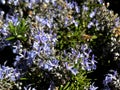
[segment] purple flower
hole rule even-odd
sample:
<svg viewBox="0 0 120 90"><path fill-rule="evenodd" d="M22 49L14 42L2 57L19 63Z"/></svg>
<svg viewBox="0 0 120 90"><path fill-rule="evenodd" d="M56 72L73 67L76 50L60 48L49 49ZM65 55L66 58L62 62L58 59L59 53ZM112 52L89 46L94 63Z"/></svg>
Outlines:
<svg viewBox="0 0 120 90"><path fill-rule="evenodd" d="M87 27L88 27L89 30L94 24L93 22L89 22Z"/></svg>
<svg viewBox="0 0 120 90"><path fill-rule="evenodd" d="M36 50L40 49L39 48L39 42L34 41L36 42L33 43L33 48Z"/></svg>
<svg viewBox="0 0 120 90"><path fill-rule="evenodd" d="M93 50L89 49L87 44L83 45L81 47L81 51L82 53L78 56L82 59L81 63L83 71L84 70L91 71L91 70L95 70L96 69L96 65L97 61L93 58L95 58L94 54L91 55L92 51Z"/></svg>
<svg viewBox="0 0 120 90"><path fill-rule="evenodd" d="M83 10L88 11L90 9L86 6L84 5L82 6Z"/></svg>
<svg viewBox="0 0 120 90"><path fill-rule="evenodd" d="M51 1L49 0L44 0L44 2L49 3Z"/></svg>
<svg viewBox="0 0 120 90"><path fill-rule="evenodd" d="M108 83L112 82L112 78L113 78L112 74L107 74L107 76L106 76L104 81L103 82L104 85L108 85Z"/></svg>
<svg viewBox="0 0 120 90"><path fill-rule="evenodd" d="M37 90L31 86L33 85L31 84L29 84L23 87L24 89L25 90Z"/></svg>
<svg viewBox="0 0 120 90"><path fill-rule="evenodd" d="M37 1L35 0L30 0L30 3L35 3Z"/></svg>
<svg viewBox="0 0 120 90"><path fill-rule="evenodd" d="M45 55L50 55L51 54L51 50L49 44L45 44L43 48L44 52L45 53L47 54Z"/></svg>
<svg viewBox="0 0 120 90"><path fill-rule="evenodd" d="M55 87L55 83L52 81L50 81L50 85L48 89L49 90L54 90Z"/></svg>
<svg viewBox="0 0 120 90"><path fill-rule="evenodd" d="M94 60L94 56L95 58L94 53L92 56L91 63L93 65L96 63L98 62Z"/></svg>
<svg viewBox="0 0 120 90"><path fill-rule="evenodd" d="M114 73L112 74L107 74L105 78L105 80L103 80L103 84L106 86L108 86L108 83L110 83L114 80L116 80L117 72L118 71L111 70L110 69L111 73Z"/></svg>
<svg viewBox="0 0 120 90"><path fill-rule="evenodd" d="M0 69L0 80L4 79L4 77L2 69Z"/></svg>
<svg viewBox="0 0 120 90"><path fill-rule="evenodd" d="M16 7L19 3L19 0L14 0L14 4Z"/></svg>
<svg viewBox="0 0 120 90"><path fill-rule="evenodd" d="M94 84L93 82L92 86L91 84L89 90L97 90L98 88L99 87L95 87Z"/></svg>
<svg viewBox="0 0 120 90"><path fill-rule="evenodd" d="M43 25L46 25L50 28L52 28L52 19L50 20L42 18L40 18L40 17L36 15L36 17L35 17L37 21Z"/></svg>
<svg viewBox="0 0 120 90"><path fill-rule="evenodd" d="M88 58L83 59L85 58L83 58L81 63L83 71L84 70L90 71L91 69L90 63L91 64L88 60Z"/></svg>
<svg viewBox="0 0 120 90"><path fill-rule="evenodd" d="M57 8L60 10L62 10L62 6L58 5Z"/></svg>
<svg viewBox="0 0 120 90"><path fill-rule="evenodd" d="M103 4L103 0L99 0L97 1L101 4Z"/></svg>
<svg viewBox="0 0 120 90"><path fill-rule="evenodd" d="M65 65L66 69L71 71L73 73L71 74L77 75L75 74L79 73L77 69L74 68L74 66L70 66L66 61Z"/></svg>
<svg viewBox="0 0 120 90"><path fill-rule="evenodd" d="M23 47L20 41L18 41L20 40L16 41L15 45L13 47L13 53L19 54L17 53L22 52L22 49Z"/></svg>
<svg viewBox="0 0 120 90"><path fill-rule="evenodd" d="M7 79L11 81L15 81L16 80L20 77L20 73L15 69L11 67L5 66L1 66L0 69L0 79Z"/></svg>
<svg viewBox="0 0 120 90"><path fill-rule="evenodd" d="M66 16L64 23L64 27L67 27L69 22L68 16L67 18Z"/></svg>
<svg viewBox="0 0 120 90"><path fill-rule="evenodd" d="M68 3L67 4L68 8L73 9L74 7L74 3L70 2Z"/></svg>
<svg viewBox="0 0 120 90"><path fill-rule="evenodd" d="M77 13L80 13L80 8L76 2L75 3L75 9Z"/></svg>
<svg viewBox="0 0 120 90"><path fill-rule="evenodd" d="M33 50L29 52L28 53L28 57L34 59L36 57L37 53L37 52Z"/></svg>
<svg viewBox="0 0 120 90"><path fill-rule="evenodd" d="M96 9L90 13L90 18L93 18L94 17L96 13Z"/></svg>
<svg viewBox="0 0 120 90"><path fill-rule="evenodd" d="M49 71L53 69L53 68L57 68L58 66L59 61L57 60L50 60L48 61L44 64L42 66L43 68L48 70Z"/></svg>
<svg viewBox="0 0 120 90"><path fill-rule="evenodd" d="M4 28L0 29L0 33L1 33L6 37L9 33L7 29L5 28L7 27L2 27Z"/></svg>
<svg viewBox="0 0 120 90"><path fill-rule="evenodd" d="M115 22L115 27L118 27L120 25L119 21L120 23L120 18L118 17L116 18L114 24Z"/></svg>
<svg viewBox="0 0 120 90"><path fill-rule="evenodd" d="M78 22L74 20L73 21L74 24L77 28L78 26Z"/></svg>

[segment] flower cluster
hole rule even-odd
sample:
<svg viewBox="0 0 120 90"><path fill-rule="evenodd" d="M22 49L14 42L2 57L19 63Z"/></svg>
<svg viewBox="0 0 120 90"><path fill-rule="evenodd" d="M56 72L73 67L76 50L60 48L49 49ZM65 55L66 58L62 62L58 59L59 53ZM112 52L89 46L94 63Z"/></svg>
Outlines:
<svg viewBox="0 0 120 90"><path fill-rule="evenodd" d="M63 57L62 55L63 51L59 52L59 48L56 48L57 42L60 42L56 39L58 38L57 34L58 34L60 28L67 27L73 24L76 28L77 27L79 23L77 20L79 17L78 13L80 13L80 8L76 2L72 1L72 2L61 0L50 0L52 1L46 0L42 1L36 0L21 0L23 1L18 0L14 1L10 0L6 1L2 1L1 3L4 7L6 4L9 8L8 12L4 11L4 9L1 9L0 13L2 25L0 29L1 37L1 52L6 51L4 48L9 47L11 51L12 55L14 55L13 59L10 56L11 62L12 63L9 63L6 58L6 63L4 59L2 65L3 68L4 66L5 72L2 68L1 73L1 79L8 79L8 75L10 75L10 80L17 80L17 84L15 84L16 87L20 89L29 89L33 87L37 89L40 87L36 85L33 85L34 80L27 84L24 84L24 79L23 82L20 81L24 78L28 79L30 72L33 78L34 76L38 77L39 75L40 83L39 81L40 85L43 81L40 80L44 77L40 75L45 75L44 78L51 78L51 80L47 82L47 79L43 79L48 85L46 88L52 88L53 86L54 85L50 83L57 83L59 84L54 84L55 87L61 85L63 81L65 85L69 79L70 78L69 74L71 73L74 75L78 74L81 67L84 67L84 70L93 70L97 68L92 65L95 65L96 61L94 61L94 54L93 56L89 55L91 53L91 49L89 52L85 51L89 48L82 47L81 51L77 51L76 49L78 55L77 56L74 54L74 49L70 49L70 52L66 51L64 52L68 53ZM77 64L77 62L81 62L81 60L83 60L79 67L76 68L74 64ZM13 72L7 71L6 71L6 68L13 68ZM38 71L42 71L43 72L37 74ZM52 78L48 75L53 75L53 78ZM74 63L74 58L76 58L75 62ZM84 64L88 62L90 64ZM66 60L67 56L69 59ZM3 78L3 73L5 74L4 76ZM45 89L44 86L43 85L43 89ZM69 75L64 75L64 74L68 74ZM59 81L60 79L60 82L56 82ZM61 71L64 70L64 72ZM80 44L79 47L81 46ZM10 64L12 65L7 65ZM11 66L13 67L8 67Z"/></svg>
<svg viewBox="0 0 120 90"><path fill-rule="evenodd" d="M111 33L115 33L111 30L115 27L118 27L119 23L119 19L117 19L117 15L114 15L112 11L110 11L103 5L103 1L101 0L96 1L96 0L85 1L79 4L78 2L69 0L2 0L0 3L0 63L1 66L0 71L0 78L1 82L6 82L6 80L18 90L52 90L56 89L65 90L67 89L72 90L81 90L85 89L86 90L90 89L91 90L95 90L99 88L89 84L93 83L88 79L87 75L97 69L97 64L100 66L101 63L107 62L109 66L108 61L101 61L106 60L109 55L109 50L110 52L112 46L110 40L112 40L112 36ZM104 85L108 85L112 80L114 75L108 74L104 81ZM4 89L4 85L0 88ZM110 64L113 61L110 59ZM7 11L5 8L3 7L7 7ZM101 38L103 40L101 43ZM118 55L117 59L120 57Z"/></svg>
<svg viewBox="0 0 120 90"><path fill-rule="evenodd" d="M120 78L118 77L120 77L117 71L113 70L110 70L109 74L106 74L104 81L103 79L104 88L109 90L110 89L120 89Z"/></svg>

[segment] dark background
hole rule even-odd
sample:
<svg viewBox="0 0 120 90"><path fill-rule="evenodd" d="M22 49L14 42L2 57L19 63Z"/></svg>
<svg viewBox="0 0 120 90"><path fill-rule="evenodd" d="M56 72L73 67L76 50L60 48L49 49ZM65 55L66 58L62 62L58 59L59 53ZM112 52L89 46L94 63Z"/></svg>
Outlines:
<svg viewBox="0 0 120 90"><path fill-rule="evenodd" d="M114 12L119 14L120 17L120 0L104 0L106 4L108 1L110 4L111 5L107 8L109 9L114 11Z"/></svg>

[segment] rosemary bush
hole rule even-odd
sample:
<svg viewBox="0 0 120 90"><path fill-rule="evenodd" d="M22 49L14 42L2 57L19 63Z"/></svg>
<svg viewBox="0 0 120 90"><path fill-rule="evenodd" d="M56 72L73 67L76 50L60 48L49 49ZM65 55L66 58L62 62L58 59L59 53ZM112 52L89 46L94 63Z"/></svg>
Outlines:
<svg viewBox="0 0 120 90"><path fill-rule="evenodd" d="M108 10L101 0L96 1L96 0L74 1L72 0L15 0L2 0L0 3L1 7L0 16L1 20L0 31L0 76L0 84L4 83L0 88L0 89L4 90L9 88L11 90L93 90L110 88L111 85L113 89L114 88L119 88L118 78L119 72L112 74L107 74L108 71L112 69L115 70L119 70L119 33L116 37L116 29L119 25L119 17L113 13L113 11ZM7 11L2 7L8 7ZM107 84L111 83L112 85Z"/></svg>

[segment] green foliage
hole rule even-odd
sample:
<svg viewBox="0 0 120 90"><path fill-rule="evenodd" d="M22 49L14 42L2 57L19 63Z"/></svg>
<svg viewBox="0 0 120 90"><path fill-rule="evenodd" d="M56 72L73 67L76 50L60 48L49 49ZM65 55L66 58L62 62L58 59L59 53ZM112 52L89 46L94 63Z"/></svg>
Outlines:
<svg viewBox="0 0 120 90"><path fill-rule="evenodd" d="M29 26L27 24L25 19L19 19L18 25L14 25L12 22L9 22L9 30L11 34L12 35L5 39L8 40L15 40L26 41L27 39L27 35L26 34L29 29Z"/></svg>
<svg viewBox="0 0 120 90"><path fill-rule="evenodd" d="M58 41L56 47L57 45L60 50L71 48L69 47L75 48L77 44L79 44L84 41L81 39L82 35L84 32L83 27L80 26L76 27L73 25L70 26L65 28L60 28L60 30L58 32Z"/></svg>
<svg viewBox="0 0 120 90"><path fill-rule="evenodd" d="M71 76L71 80L66 83L65 86L61 85L59 90L84 90L88 88L89 88L90 84L90 79L87 78L86 73L85 71L81 70L76 76L72 75Z"/></svg>

